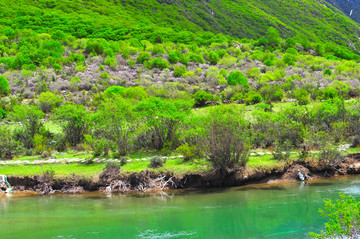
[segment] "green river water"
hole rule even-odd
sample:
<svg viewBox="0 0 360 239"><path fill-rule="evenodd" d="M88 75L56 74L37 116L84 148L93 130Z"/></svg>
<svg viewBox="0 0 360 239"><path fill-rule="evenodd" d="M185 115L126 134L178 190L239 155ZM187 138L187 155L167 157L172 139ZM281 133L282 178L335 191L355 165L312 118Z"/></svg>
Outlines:
<svg viewBox="0 0 360 239"><path fill-rule="evenodd" d="M84 238L88 239L97 238L202 238L210 239L227 238L308 238L307 233L311 231L319 231L324 222L318 212L324 198L336 199L340 192L360 198L360 177L353 176L303 183L255 185L217 190L177 191L147 195L105 195L98 193L94 193L79 195L23 196L14 194L9 197L0 194L0 239L21 238Z"/></svg>

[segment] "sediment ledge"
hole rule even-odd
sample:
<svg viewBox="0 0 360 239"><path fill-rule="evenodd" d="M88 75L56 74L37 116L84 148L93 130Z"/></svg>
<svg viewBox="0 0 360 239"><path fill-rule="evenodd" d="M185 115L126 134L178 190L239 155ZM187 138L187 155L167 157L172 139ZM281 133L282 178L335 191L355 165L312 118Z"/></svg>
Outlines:
<svg viewBox="0 0 360 239"><path fill-rule="evenodd" d="M163 173L148 171L144 171L140 173L120 173L116 170L111 170L103 172L97 177L89 179L74 175L64 178L52 178L46 175L29 177L28 176L22 177L11 176L7 178L15 191L26 191L35 192L39 194L49 194L57 192L68 193L79 193L89 191L103 191L107 193L118 192L145 191L171 189L209 188L239 186L248 184L280 182L294 181L298 180L298 172L300 171L308 180L334 176L360 174L360 153L347 155L337 162L321 162L315 161L290 163L280 167L272 169L236 169L232 171L224 172L217 170L200 174L174 175L170 173Z"/></svg>

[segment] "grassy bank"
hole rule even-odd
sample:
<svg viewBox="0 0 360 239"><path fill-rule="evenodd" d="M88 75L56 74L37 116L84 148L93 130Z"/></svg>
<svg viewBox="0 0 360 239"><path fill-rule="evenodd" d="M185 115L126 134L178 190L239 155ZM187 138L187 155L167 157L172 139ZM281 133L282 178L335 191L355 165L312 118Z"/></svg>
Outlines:
<svg viewBox="0 0 360 239"><path fill-rule="evenodd" d="M0 174L11 176L27 176L42 175L44 171L53 170L55 174L55 177L64 177L72 175L76 175L86 177L93 177L100 174L104 169L107 163L94 164L84 165L86 164L72 163L67 164L63 163L61 164L27 165L6 165L0 166ZM131 156L132 160L131 162L126 164L121 167L121 172L126 173L139 172L147 170L159 172L169 172L178 175L204 173L212 170L211 164L204 159L197 159L187 162L182 159L168 159L163 167L154 169L149 167L151 162L143 160L136 161L136 158L141 158L146 156L143 154L135 154ZM249 160L246 167L250 170L265 170L280 167L286 164L288 162L274 160L272 155L267 154L263 151L258 151L260 154L264 152L265 155L250 156ZM70 153L68 154L62 154L63 158L87 158L89 154L75 155ZM360 148L350 148L343 152L343 155L360 152ZM39 158L35 156L27 156L15 159L16 160L24 160L33 161ZM294 151L291 155L290 160L293 161L298 159L298 152ZM316 160L316 154L314 154L312 159Z"/></svg>

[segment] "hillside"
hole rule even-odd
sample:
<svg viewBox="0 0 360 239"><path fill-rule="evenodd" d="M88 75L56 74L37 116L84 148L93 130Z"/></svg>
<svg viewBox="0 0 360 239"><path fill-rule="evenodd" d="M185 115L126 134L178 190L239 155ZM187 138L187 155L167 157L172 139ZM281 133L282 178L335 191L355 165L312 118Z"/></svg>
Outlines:
<svg viewBox="0 0 360 239"><path fill-rule="evenodd" d="M329 4L314 0L290 1L273 0L275 1L216 0L202 1L186 0L112 1L97 0L91 1L76 0L72 1L39 0L35 1L31 0L9 0L0 2L0 25L9 26L14 29L22 29L27 28L32 29L39 33L47 33L57 30L61 30L78 38L89 38L100 37L110 40L122 40L131 38L146 39L161 41L162 40L181 41L189 43L195 36L188 33L176 39L172 38L173 30L197 32L204 30L216 33L222 33L241 38L251 38L256 39L264 35L268 28L272 26L278 29L284 38L297 36L301 38L305 37L312 41L329 41L344 45L360 47L359 35L360 29L357 24Z"/></svg>

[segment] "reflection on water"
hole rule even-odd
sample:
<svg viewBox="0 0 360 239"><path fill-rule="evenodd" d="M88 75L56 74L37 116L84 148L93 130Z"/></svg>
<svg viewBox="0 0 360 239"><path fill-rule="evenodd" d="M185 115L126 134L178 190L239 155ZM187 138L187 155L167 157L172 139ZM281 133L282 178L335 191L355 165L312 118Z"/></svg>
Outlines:
<svg viewBox="0 0 360 239"><path fill-rule="evenodd" d="M308 238L307 231L319 231L324 222L318 212L324 198L334 199L338 197L338 192L342 192L360 198L360 177L345 177L343 178L303 182L275 184L253 185L242 187L206 190L196 190L174 191L122 195L120 194L106 195L98 193L91 193L80 195L27 196L15 193L12 198L0 196L0 238L28 238L28 234L33 238L151 238L289 238Z"/></svg>

